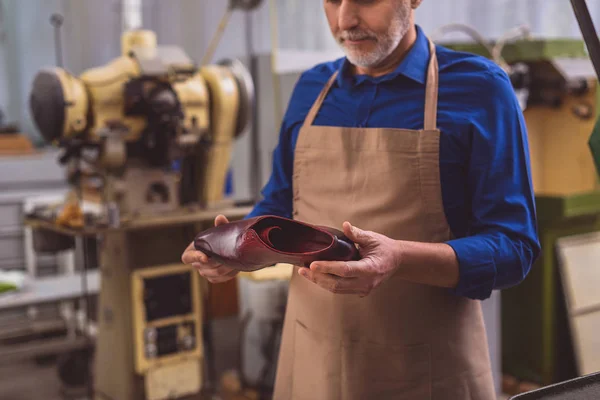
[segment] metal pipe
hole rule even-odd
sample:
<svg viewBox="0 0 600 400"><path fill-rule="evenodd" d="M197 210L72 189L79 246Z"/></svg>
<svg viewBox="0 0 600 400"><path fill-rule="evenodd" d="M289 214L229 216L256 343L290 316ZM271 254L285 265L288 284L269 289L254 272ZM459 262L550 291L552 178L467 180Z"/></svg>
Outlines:
<svg viewBox="0 0 600 400"><path fill-rule="evenodd" d="M583 37L598 79L600 79L600 42L591 17L585 0L570 0Z"/></svg>
<svg viewBox="0 0 600 400"><path fill-rule="evenodd" d="M51 16L50 21L54 28L55 53L57 67L63 68L64 66L62 48L61 33L61 29L64 19L62 15L56 13Z"/></svg>
<svg viewBox="0 0 600 400"><path fill-rule="evenodd" d="M250 74L254 83L256 100L252 111L253 115L252 124L250 128L251 144L251 166L250 170L252 171L250 178L251 186L251 192L252 200L256 202L260 199L260 195L262 176L262 163L260 151L260 143L258 117L258 92L259 88L258 75L258 61L256 53L254 49L254 35L253 14L249 11L245 11L246 43L246 53Z"/></svg>
<svg viewBox="0 0 600 400"><path fill-rule="evenodd" d="M142 28L142 0L122 0L122 27L123 31L136 30Z"/></svg>

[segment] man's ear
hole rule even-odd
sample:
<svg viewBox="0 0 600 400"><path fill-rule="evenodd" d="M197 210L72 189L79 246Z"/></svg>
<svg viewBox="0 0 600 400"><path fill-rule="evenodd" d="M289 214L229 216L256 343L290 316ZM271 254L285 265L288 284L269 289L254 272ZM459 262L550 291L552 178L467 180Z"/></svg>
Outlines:
<svg viewBox="0 0 600 400"><path fill-rule="evenodd" d="M411 0L411 5L413 9L415 9L419 7L422 2L422 0Z"/></svg>

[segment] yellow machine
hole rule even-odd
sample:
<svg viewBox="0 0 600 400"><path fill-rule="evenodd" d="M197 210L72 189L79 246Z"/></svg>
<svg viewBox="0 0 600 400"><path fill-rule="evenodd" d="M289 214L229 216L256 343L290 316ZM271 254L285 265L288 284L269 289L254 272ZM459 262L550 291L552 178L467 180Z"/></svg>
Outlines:
<svg viewBox="0 0 600 400"><path fill-rule="evenodd" d="M59 67L39 71L34 81L30 98L31 112L38 128L47 141L65 150L59 162L66 164L73 190L64 206L29 217L28 224L34 228L36 251L55 252L73 245L72 236L97 238L101 285L96 316L97 334L95 340L94 399L149 400L173 399L197 393L202 389L204 377L202 287L199 276L192 268L181 264L180 255L198 230L211 226L215 215L220 212L231 219L242 218L249 210L222 202L234 141L250 126L253 112L253 85L251 75L239 61L230 61L197 68L179 47L158 46L155 33L140 30L125 32L122 37L122 54L107 65L91 69L76 77ZM81 203L96 205L90 214Z"/></svg>
<svg viewBox="0 0 600 400"><path fill-rule="evenodd" d="M251 116L253 89L251 77L240 62L230 62L225 65L208 65L197 69L180 47L158 46L155 34L149 31L125 32L122 37L122 55L107 65L89 70L77 77L60 68L42 70L35 78L30 99L31 111L38 128L45 139L66 149L62 162L68 163L71 181L80 183L86 194L100 196L103 205L112 205L119 210L121 218L132 218L140 215L172 211L187 205L210 206L222 200L233 142L248 126Z"/></svg>

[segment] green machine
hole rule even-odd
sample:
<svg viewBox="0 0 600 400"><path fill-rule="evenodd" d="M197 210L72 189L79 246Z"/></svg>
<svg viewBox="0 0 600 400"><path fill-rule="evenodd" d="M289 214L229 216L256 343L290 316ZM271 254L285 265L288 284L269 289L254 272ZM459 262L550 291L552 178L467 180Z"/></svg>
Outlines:
<svg viewBox="0 0 600 400"><path fill-rule="evenodd" d="M455 50L469 52L492 58L507 71L522 102L527 128L542 253L525 280L520 285L502 291L502 372L524 381L547 385L578 376L558 264L555 248L558 239L568 236L600 231L600 183L597 175L600 170L600 123L596 124L600 108L598 80L583 41L567 39L540 40L524 37L504 43L473 43L439 43Z"/></svg>

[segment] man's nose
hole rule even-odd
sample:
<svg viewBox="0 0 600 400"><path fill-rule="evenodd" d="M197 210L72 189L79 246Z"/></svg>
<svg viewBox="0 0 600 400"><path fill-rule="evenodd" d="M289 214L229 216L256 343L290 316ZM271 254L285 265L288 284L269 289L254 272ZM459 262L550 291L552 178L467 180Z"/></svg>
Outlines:
<svg viewBox="0 0 600 400"><path fill-rule="evenodd" d="M359 25L360 18L359 17L359 8L353 1L349 0L342 0L339 10L338 19L338 24L341 31L350 30L354 28Z"/></svg>

